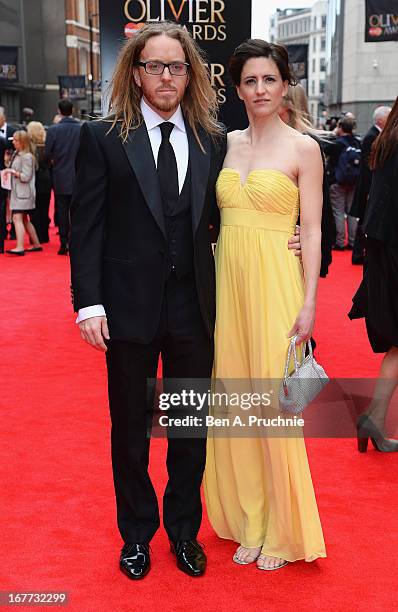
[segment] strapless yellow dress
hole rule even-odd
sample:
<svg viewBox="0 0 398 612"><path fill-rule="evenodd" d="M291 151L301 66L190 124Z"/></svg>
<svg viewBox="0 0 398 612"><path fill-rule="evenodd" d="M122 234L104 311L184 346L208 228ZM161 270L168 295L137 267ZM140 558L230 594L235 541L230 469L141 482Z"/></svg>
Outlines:
<svg viewBox="0 0 398 612"><path fill-rule="evenodd" d="M217 181L217 197L221 215L221 228L216 250L216 279L217 313L216 317L214 379L272 379L282 378L289 340L287 336L304 301L304 285L302 268L298 258L287 247L288 238L293 234L299 211L299 190L287 175L279 171L267 169L252 171L243 185L236 169L223 168ZM263 554L291 561L303 559L308 561L327 556L303 436L292 437L221 437L209 430L204 487L208 517L217 534L247 547L262 547Z"/></svg>

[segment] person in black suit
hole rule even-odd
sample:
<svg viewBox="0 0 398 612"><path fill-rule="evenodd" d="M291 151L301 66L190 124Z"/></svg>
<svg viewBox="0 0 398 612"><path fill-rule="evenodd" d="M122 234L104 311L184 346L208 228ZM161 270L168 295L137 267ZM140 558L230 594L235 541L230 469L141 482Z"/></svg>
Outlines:
<svg viewBox="0 0 398 612"><path fill-rule="evenodd" d="M373 116L374 123L364 137L362 141L362 149L360 173L356 187L352 206L349 212L350 216L358 218L359 222L353 247L352 256L352 264L362 264L364 260L364 251L365 239L362 226L368 196L370 191L372 174L369 165L369 161L372 145L384 128L389 114L391 111L391 107L384 106L380 106L375 109Z"/></svg>
<svg viewBox="0 0 398 612"><path fill-rule="evenodd" d="M71 211L71 232L70 247L73 302L83 339L98 350L106 351L109 402L112 425L112 459L119 531L124 542L120 558L120 569L131 579L142 579L150 569L149 543L159 526L159 511L154 489L148 474L149 444L147 420L149 379L155 379L160 353L165 380L203 379L207 382L212 372L215 311L215 273L209 225L218 225L215 184L226 154L226 131L216 120L217 102L201 53L187 30L175 23L160 22L145 25L121 50L112 81L111 118L83 124L76 164L77 172ZM206 431L200 437L188 432L183 437L169 437L167 456L168 483L163 497L163 520L179 569L191 576L200 576L205 572L206 556L197 540L202 514L200 490L206 455Z"/></svg>
<svg viewBox="0 0 398 612"><path fill-rule="evenodd" d="M70 208L75 178L75 161L78 148L81 124L78 120L72 117L73 105L69 99L62 99L57 106L62 118L58 124L50 126L47 131L45 147L45 157L52 165L52 176L55 199L56 214L59 227L60 243L59 255L67 255L70 229Z"/></svg>
<svg viewBox="0 0 398 612"><path fill-rule="evenodd" d="M353 305L348 317L352 319L364 317L370 344L374 353L385 353L372 400L366 411L358 420L358 450L365 453L370 437L376 449L382 452L398 452L398 440L392 440L385 437L385 421L390 402L398 384L398 194L396 185L398 173L398 97L381 134L372 147L369 165L372 171L371 185L364 218L363 229L366 239L366 265L362 282L353 299Z"/></svg>
<svg viewBox="0 0 398 612"><path fill-rule="evenodd" d="M11 139L17 128L14 127L7 123L7 119L4 113L0 112L0 171L5 168L5 156L6 152L12 152L13 148ZM6 221L6 209L7 191L0 187L0 254L4 253L4 242L7 234Z"/></svg>
<svg viewBox="0 0 398 612"><path fill-rule="evenodd" d="M163 375L166 379L210 378L213 360L213 331L215 315L215 278L209 226L216 211L215 183L222 164L226 143L225 134L216 121L216 100L198 49L188 33L177 24L161 23L144 26L125 46L115 69L111 102L114 112L113 122L104 120L83 124L76 163L77 173L71 212L70 250L74 309L78 311L82 337L96 348L106 351L109 399L112 424L112 456L118 525L124 544L120 559L120 569L132 579L142 578L150 569L149 543L159 526L159 514L156 496L148 474L149 440L147 436L147 379L156 378L158 359L162 353ZM200 489L205 462L206 437L169 438L167 464L169 479L163 499L164 524L180 569L193 576L203 575L207 559L196 539L202 516ZM130 116L125 112L126 82L131 84L129 103Z"/></svg>

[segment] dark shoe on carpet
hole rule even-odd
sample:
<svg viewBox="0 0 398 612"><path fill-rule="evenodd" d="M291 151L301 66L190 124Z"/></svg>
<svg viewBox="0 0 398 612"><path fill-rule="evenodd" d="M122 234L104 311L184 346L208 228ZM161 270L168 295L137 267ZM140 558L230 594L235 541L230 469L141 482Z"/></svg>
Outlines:
<svg viewBox="0 0 398 612"><path fill-rule="evenodd" d="M197 577L202 576L205 572L207 561L206 556L200 544L195 540L186 540L184 541L174 542L170 541L170 548L172 553L176 555L177 563L178 568L185 573L193 577Z"/></svg>
<svg viewBox="0 0 398 612"><path fill-rule="evenodd" d="M370 439L375 449L380 452L384 452L388 453L393 452L398 452L398 440L386 438L382 432L376 426L367 414L363 414L359 418L357 422L358 451L362 453L367 451L368 441Z"/></svg>
<svg viewBox="0 0 398 612"><path fill-rule="evenodd" d="M332 248L333 250L338 251L345 251L345 246L335 245Z"/></svg>
<svg viewBox="0 0 398 612"><path fill-rule="evenodd" d="M43 248L40 246L36 247L31 247L26 249L26 252L39 252L43 251Z"/></svg>
<svg viewBox="0 0 398 612"><path fill-rule="evenodd" d="M67 255L69 253L69 249L67 247L63 246L62 245L58 251L58 255Z"/></svg>
<svg viewBox="0 0 398 612"><path fill-rule="evenodd" d="M20 256L24 256L25 255L25 251L24 251L6 250L6 253L12 255Z"/></svg>
<svg viewBox="0 0 398 612"><path fill-rule="evenodd" d="M355 257L357 258L352 258L352 264L355 265L363 265L364 263L364 258L362 257Z"/></svg>
<svg viewBox="0 0 398 612"><path fill-rule="evenodd" d="M345 250L353 251L351 250L353 250L353 246L349 244L347 244L345 248Z"/></svg>
<svg viewBox="0 0 398 612"><path fill-rule="evenodd" d="M131 579L134 580L138 580L144 578L151 568L150 561L149 544L132 544L126 543L123 547L121 553L119 565L121 571Z"/></svg>

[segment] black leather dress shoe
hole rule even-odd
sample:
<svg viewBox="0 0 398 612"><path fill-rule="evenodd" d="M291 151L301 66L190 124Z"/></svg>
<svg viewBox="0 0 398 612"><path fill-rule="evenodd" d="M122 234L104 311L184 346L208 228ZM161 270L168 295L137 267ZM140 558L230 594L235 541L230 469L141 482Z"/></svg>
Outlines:
<svg viewBox="0 0 398 612"><path fill-rule="evenodd" d="M126 543L123 547L121 553L119 566L122 572L127 575L131 579L136 580L144 578L150 569L150 563L149 544L130 544Z"/></svg>
<svg viewBox="0 0 398 612"><path fill-rule="evenodd" d="M69 251L68 247L64 246L60 246L60 247L57 253L59 255L68 255Z"/></svg>
<svg viewBox="0 0 398 612"><path fill-rule="evenodd" d="M177 566L180 570L193 577L198 577L203 575L205 571L207 562L206 556L200 544L195 540L186 540L184 541L174 542L170 541L170 548L172 553L176 555L177 561Z"/></svg>

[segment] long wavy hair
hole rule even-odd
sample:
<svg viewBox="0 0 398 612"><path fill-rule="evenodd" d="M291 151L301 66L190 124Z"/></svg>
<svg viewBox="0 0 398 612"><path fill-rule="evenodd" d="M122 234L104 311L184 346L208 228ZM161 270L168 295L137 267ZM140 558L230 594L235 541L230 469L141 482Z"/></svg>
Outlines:
<svg viewBox="0 0 398 612"><path fill-rule="evenodd" d="M128 137L129 131L138 128L143 121L140 105L142 94L141 88L136 84L133 75L134 68L146 43L151 37L163 35L179 41L184 51L186 60L189 64L189 81L181 105L186 120L193 131L200 145L197 128L202 127L208 134L216 136L221 133L221 128L217 121L218 104L215 90L211 86L206 60L204 55L195 42L187 29L173 22L165 21L147 24L125 43L120 52L110 84L110 92L109 115L104 119L112 121L111 130L119 123L121 136L124 142Z"/></svg>
<svg viewBox="0 0 398 612"><path fill-rule="evenodd" d="M23 130L18 130L14 132L13 137L19 141L22 145L22 153L30 153L34 156L34 149L32 145L32 142L27 131Z"/></svg>
<svg viewBox="0 0 398 612"><path fill-rule="evenodd" d="M383 130L376 139L372 146L369 163L370 169L375 169L384 165L389 158L397 151L398 145L398 96L389 115L385 126Z"/></svg>
<svg viewBox="0 0 398 612"><path fill-rule="evenodd" d="M308 132L313 130L308 105L308 100L304 88L299 84L293 86L289 85L288 91L282 102L288 112L289 118L288 125L302 133Z"/></svg>
<svg viewBox="0 0 398 612"><path fill-rule="evenodd" d="M44 145L46 138L46 132L42 122L32 121L27 124L27 132L31 140L31 143L35 145Z"/></svg>

